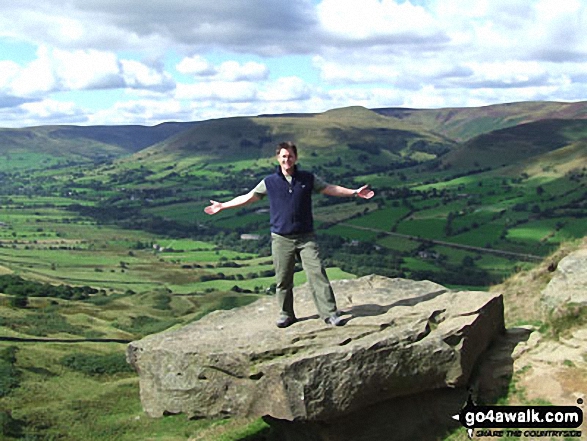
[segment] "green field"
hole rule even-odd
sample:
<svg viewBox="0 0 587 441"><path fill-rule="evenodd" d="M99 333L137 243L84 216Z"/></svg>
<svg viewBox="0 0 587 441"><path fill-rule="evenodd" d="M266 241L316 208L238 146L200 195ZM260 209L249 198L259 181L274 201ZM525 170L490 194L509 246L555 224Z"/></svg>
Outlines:
<svg viewBox="0 0 587 441"><path fill-rule="evenodd" d="M225 426L223 433L227 440L237 440L246 435L248 424L257 432L265 427L262 422L243 421L236 427L226 420L189 420L183 415L154 419L147 417L141 408L138 393L138 380L135 374L120 367L124 361L124 344L86 344L29 343L18 346L16 367L21 374L19 387L7 397L2 398L1 415L7 415L5 410L10 409L11 425L3 425L3 439L58 439L68 441L90 440L95 441L134 441L138 440L182 441L215 428ZM94 363L101 358L107 361L105 368L113 373L99 374L89 374L82 370L84 366L64 365L64 360L76 356L81 360L93 356ZM0 353L12 346L0 342Z"/></svg>

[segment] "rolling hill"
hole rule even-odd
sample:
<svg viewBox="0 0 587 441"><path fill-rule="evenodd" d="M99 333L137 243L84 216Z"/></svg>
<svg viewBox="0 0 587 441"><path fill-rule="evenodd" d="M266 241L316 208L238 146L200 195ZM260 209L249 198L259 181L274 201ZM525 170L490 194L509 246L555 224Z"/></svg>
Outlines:
<svg viewBox="0 0 587 441"><path fill-rule="evenodd" d="M19 169L38 168L68 163L104 161L132 154L198 123L166 123L154 127L134 126L95 126L91 127L73 126L47 126L16 129L0 129L0 155L3 159L0 169L10 169L15 167Z"/></svg>
<svg viewBox="0 0 587 441"><path fill-rule="evenodd" d="M540 162L540 157L576 143L584 143L587 138L587 120L576 120L546 119L538 121L520 124L512 127L496 130L476 137L461 144L443 159L444 163L461 168L466 167L497 167L520 162ZM586 161L574 156L568 159L574 163L576 167L582 167Z"/></svg>
<svg viewBox="0 0 587 441"><path fill-rule="evenodd" d="M276 144L282 140L292 140L298 144L304 154L323 151L330 152L334 149L352 148L372 153L386 151L395 156L409 156L429 145L447 147L452 142L419 127L389 118L362 107L350 107L332 110L319 114L281 116L277 115L267 116L232 118L205 121L198 125L143 151L139 155L186 157L197 155L223 157L228 154L246 158L265 158L273 155Z"/></svg>
<svg viewBox="0 0 587 441"><path fill-rule="evenodd" d="M16 129L0 129L0 155L8 160L11 154L29 155L30 162L17 164L21 167L37 167L60 160L79 161L114 159L136 154L138 159L150 156L153 161L198 156L224 157L228 154L245 158L264 158L272 156L275 143L284 139L292 139L309 152L331 153L338 149L352 148L370 153L385 151L394 158L414 158L417 162L433 159L451 150L471 149L478 152L480 146L490 145L496 153L509 135L520 139L526 131L532 138L527 142L552 143L557 146L567 138L581 138L583 130L579 123L587 118L587 102L567 103L545 102L521 102L473 108L423 109L382 108L370 110L362 107L335 109L317 114L292 114L226 118L188 123L170 122L151 127L142 126L47 126ZM579 121L564 128L566 135L560 139L552 140L553 131L563 130L562 121Z"/></svg>
<svg viewBox="0 0 587 441"><path fill-rule="evenodd" d="M385 109L374 109L377 113L421 127L457 142L464 142L485 133L519 125L544 120L579 120L587 118L587 102L563 103L559 102L518 102L471 108L421 109L399 109L395 108Z"/></svg>

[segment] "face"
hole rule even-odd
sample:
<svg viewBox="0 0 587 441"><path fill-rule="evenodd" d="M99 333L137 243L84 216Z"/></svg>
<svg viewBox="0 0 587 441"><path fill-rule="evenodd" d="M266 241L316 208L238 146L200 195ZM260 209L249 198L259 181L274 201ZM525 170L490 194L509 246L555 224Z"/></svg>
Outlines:
<svg viewBox="0 0 587 441"><path fill-rule="evenodd" d="M278 155L277 154L277 159L281 168L283 172L288 172L292 171L297 160L297 158L293 152L287 149L281 149Z"/></svg>

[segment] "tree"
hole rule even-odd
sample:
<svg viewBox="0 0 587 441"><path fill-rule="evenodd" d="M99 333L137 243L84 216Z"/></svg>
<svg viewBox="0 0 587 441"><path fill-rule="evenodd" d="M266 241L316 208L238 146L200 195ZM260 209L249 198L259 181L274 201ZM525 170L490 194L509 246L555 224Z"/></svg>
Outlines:
<svg viewBox="0 0 587 441"><path fill-rule="evenodd" d="M474 267L475 266L475 262L473 258L470 256L466 256L462 259L462 263L463 267L468 268Z"/></svg>
<svg viewBox="0 0 587 441"><path fill-rule="evenodd" d="M22 433L22 428L23 424L22 421L17 420L13 418L10 411L0 411L0 435L17 439L21 439Z"/></svg>
<svg viewBox="0 0 587 441"><path fill-rule="evenodd" d="M18 295L12 296L9 301L10 305L11 306L15 308L20 308L22 309L27 308L29 302L28 301L28 297L24 294L20 294Z"/></svg>
<svg viewBox="0 0 587 441"><path fill-rule="evenodd" d="M536 192L538 196L542 196L543 195L545 191L543 187L542 186L538 186L536 189Z"/></svg>

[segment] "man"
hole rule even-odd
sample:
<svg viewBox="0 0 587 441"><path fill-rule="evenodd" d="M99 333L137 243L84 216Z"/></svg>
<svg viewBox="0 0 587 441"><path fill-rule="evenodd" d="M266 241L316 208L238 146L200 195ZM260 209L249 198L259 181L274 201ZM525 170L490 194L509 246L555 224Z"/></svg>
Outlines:
<svg viewBox="0 0 587 441"><path fill-rule="evenodd" d="M296 165L298 155L296 146L291 142L284 142L278 145L276 153L279 166L274 174L267 176L250 192L223 203L211 200L211 204L204 209L206 213L212 215L225 209L240 207L258 201L267 195L270 203L270 214L272 253L276 276L276 296L281 312L276 324L280 328L285 328L296 322L293 297L293 282L296 257L300 258L310 286L314 301L320 316L328 324L341 327L344 323L338 312L333 291L320 258L314 234L312 208L312 193L318 193L339 197L358 197L369 200L375 193L366 185L355 190L326 183L312 173L300 170Z"/></svg>

